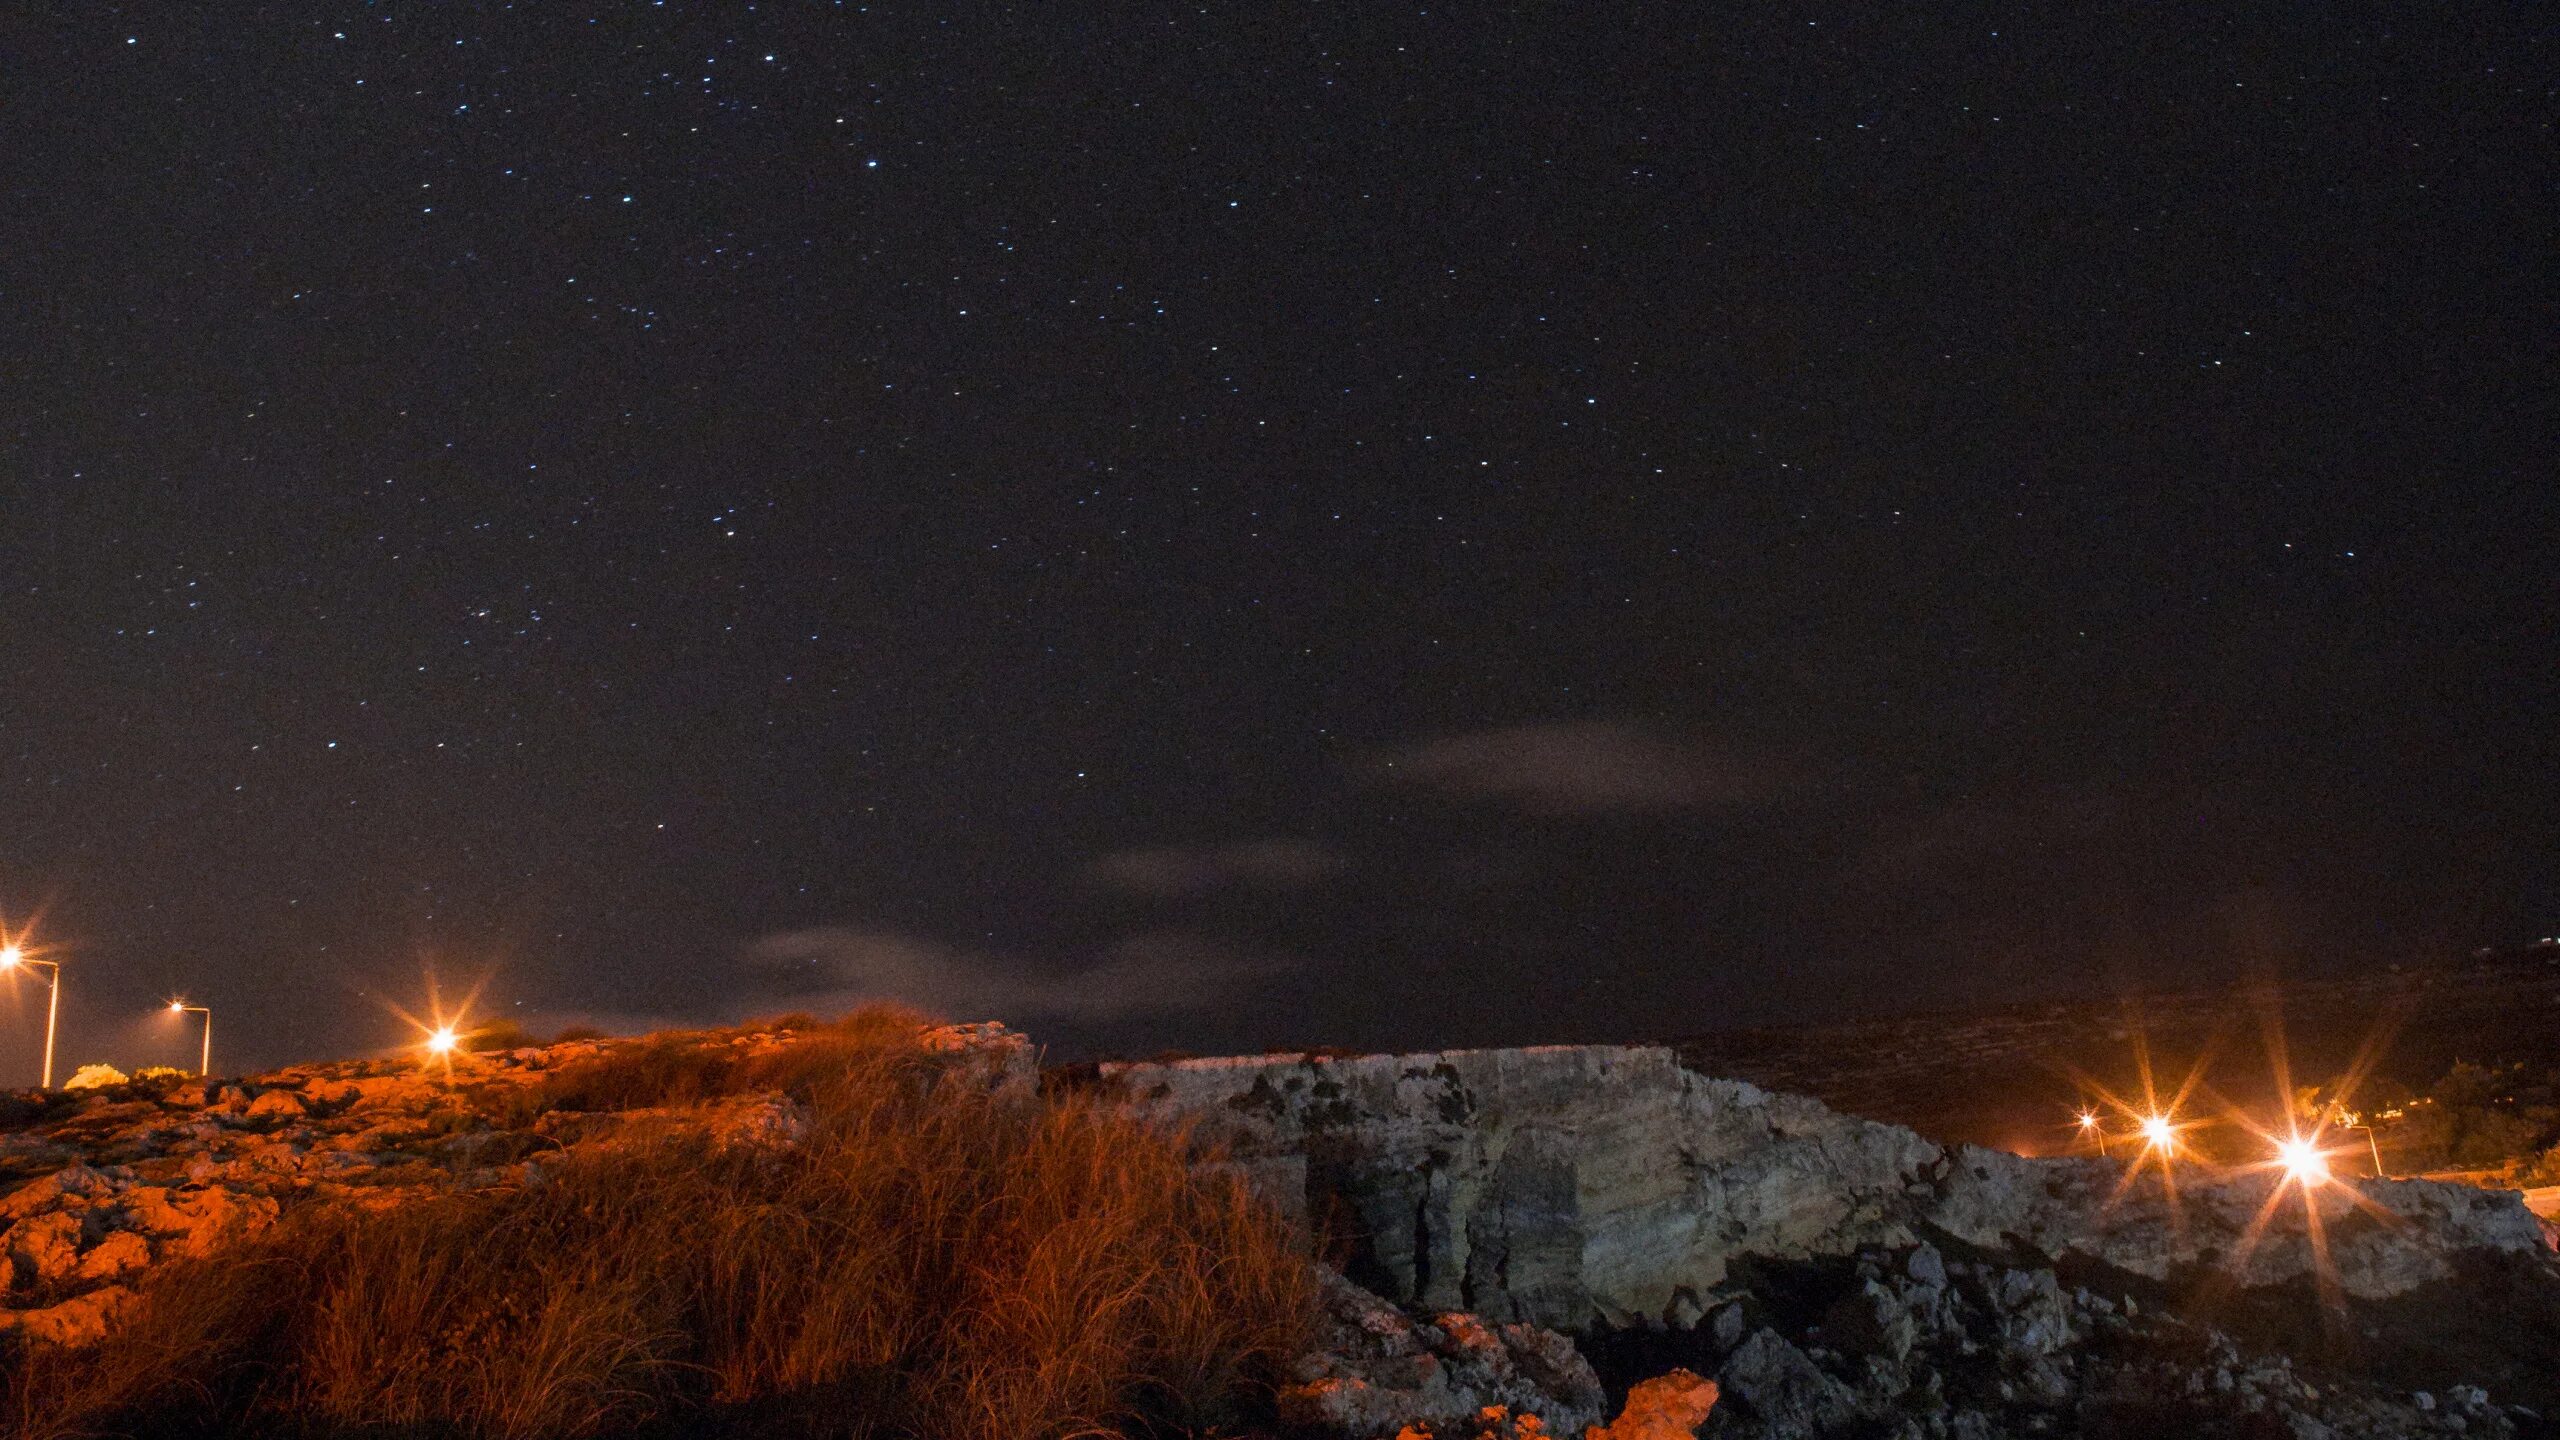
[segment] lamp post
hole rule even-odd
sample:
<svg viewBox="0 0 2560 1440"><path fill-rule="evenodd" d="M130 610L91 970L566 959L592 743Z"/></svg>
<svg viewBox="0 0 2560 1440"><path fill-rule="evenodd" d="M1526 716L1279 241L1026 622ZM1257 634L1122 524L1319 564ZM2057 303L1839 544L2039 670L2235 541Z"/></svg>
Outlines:
<svg viewBox="0 0 2560 1440"><path fill-rule="evenodd" d="M200 1053L199 1078L209 1076L210 1032L210 1009L204 1006L190 1005L181 997L172 1000L168 1007L169 1012L175 1014L198 1013L204 1016L202 1041Z"/></svg>
<svg viewBox="0 0 2560 1440"><path fill-rule="evenodd" d="M2341 1127L2366 1133L2375 1173L2376 1178L2387 1178L2379 1152L2376 1127L2362 1122L2359 1112L2346 1111L2339 1114L2338 1121Z"/></svg>
<svg viewBox="0 0 2560 1440"><path fill-rule="evenodd" d="M2094 1138L2101 1156L2107 1155L2106 1134L2098 1116L2093 1111L2081 1111L2077 1117L2078 1126L2083 1135Z"/></svg>
<svg viewBox="0 0 2560 1440"><path fill-rule="evenodd" d="M0 946L0 971L13 971L23 966L44 966L50 971L50 984L42 1068L41 1088L50 1089L54 1057L60 981L59 962L37 959L27 954L21 945L10 943Z"/></svg>

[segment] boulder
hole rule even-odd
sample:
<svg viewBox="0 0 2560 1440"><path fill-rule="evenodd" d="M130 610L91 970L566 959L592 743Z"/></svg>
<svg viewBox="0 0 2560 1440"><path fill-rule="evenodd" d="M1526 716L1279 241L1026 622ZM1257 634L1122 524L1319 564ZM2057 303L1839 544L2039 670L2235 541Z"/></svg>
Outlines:
<svg viewBox="0 0 2560 1440"><path fill-rule="evenodd" d="M919 1037L925 1051L959 1056L966 1067L999 1088L1027 1093L1036 1088L1039 1080L1038 1056L1029 1038L996 1021L930 1027Z"/></svg>
<svg viewBox="0 0 2560 1440"><path fill-rule="evenodd" d="M132 1231L110 1231L81 1256L75 1272L77 1278L86 1281L114 1280L148 1266L153 1258L150 1245L144 1237Z"/></svg>
<svg viewBox="0 0 2560 1440"><path fill-rule="evenodd" d="M1819 1436L1847 1427L1858 1415L1857 1397L1848 1387L1819 1368L1806 1352L1765 1327L1754 1332L1725 1362L1720 1377L1721 1388L1748 1411L1746 1419L1756 1423L1759 1433L1771 1437Z"/></svg>
<svg viewBox="0 0 2560 1440"><path fill-rule="evenodd" d="M269 1119L288 1120L301 1118L308 1113L309 1107L303 1096L289 1089L266 1089L248 1102L244 1113L251 1119Z"/></svg>
<svg viewBox="0 0 2560 1440"><path fill-rule="evenodd" d="M1694 1440L1719 1399L1719 1386L1683 1368L1633 1385L1618 1418L1609 1424L1588 1430L1584 1440Z"/></svg>
<svg viewBox="0 0 2560 1440"><path fill-rule="evenodd" d="M1497 1409L1514 1434L1530 1416L1559 1435L1576 1435L1604 1414L1605 1393L1595 1372L1567 1337L1522 1323L1489 1324L1480 1317L1456 1312L1419 1320L1328 1269L1318 1273L1325 1322L1318 1349L1298 1361L1294 1376L1277 1396L1281 1418L1294 1429L1360 1440L1393 1435L1410 1427L1459 1433Z"/></svg>
<svg viewBox="0 0 2560 1440"><path fill-rule="evenodd" d="M67 1348L91 1346L104 1338L138 1298L133 1291L121 1286L107 1286L49 1306L22 1310L0 1310L0 1333L21 1335L40 1343Z"/></svg>
<svg viewBox="0 0 2560 1440"><path fill-rule="evenodd" d="M5 1239L15 1287L24 1288L54 1284L70 1277L79 1267L79 1248L83 1227L79 1214L68 1211L55 1211L18 1220L8 1229Z"/></svg>

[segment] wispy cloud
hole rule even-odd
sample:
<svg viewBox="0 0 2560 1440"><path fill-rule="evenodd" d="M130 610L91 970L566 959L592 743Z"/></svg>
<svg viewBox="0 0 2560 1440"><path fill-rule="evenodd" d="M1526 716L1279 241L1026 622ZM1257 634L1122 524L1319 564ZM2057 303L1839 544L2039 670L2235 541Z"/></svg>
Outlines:
<svg viewBox="0 0 2560 1440"><path fill-rule="evenodd" d="M1346 868L1344 858L1310 841L1272 839L1202 847L1146 847L1113 852L1088 863L1081 872L1088 882L1114 890L1155 898L1175 898L1231 888L1277 891L1299 890L1319 883Z"/></svg>
<svg viewBox="0 0 2560 1440"><path fill-rule="evenodd" d="M1789 768L1773 757L1743 749L1673 741L1628 724L1598 719L1509 726L1448 736L1388 754L1379 761L1376 773L1388 781L1425 785L1445 792L1499 798L1541 815L1584 816L1746 806L1774 799L1796 782Z"/></svg>
<svg viewBox="0 0 2560 1440"><path fill-rule="evenodd" d="M805 1008L839 1010L870 1000L897 1000L956 1019L1111 1019L1137 1015L1207 1010L1231 1003L1256 986L1297 966L1294 957L1243 951L1189 931L1155 931L1127 938L1106 947L1094 963L1078 968L965 951L898 932L832 927L787 932L767 937L752 947L747 958L769 1000Z"/></svg>

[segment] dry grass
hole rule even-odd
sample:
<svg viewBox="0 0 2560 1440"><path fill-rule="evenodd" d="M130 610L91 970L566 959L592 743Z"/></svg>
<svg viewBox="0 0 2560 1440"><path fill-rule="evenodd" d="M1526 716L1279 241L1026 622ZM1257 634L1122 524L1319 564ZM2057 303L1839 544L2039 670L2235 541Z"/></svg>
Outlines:
<svg viewBox="0 0 2560 1440"><path fill-rule="evenodd" d="M20 1434L453 1435L502 1439L635 1433L1017 1440L1185 1430L1229 1415L1303 1339L1311 1304L1302 1241L1230 1178L1188 1166L1180 1143L1089 1097L1003 1094L916 1046L914 1018L873 1013L802 1036L787 1050L742 1060L666 1042L630 1048L554 1078L547 1101L587 1108L645 1108L732 1093L784 1089L810 1106L812 1133L788 1152L719 1151L687 1130L563 1163L540 1185L421 1202L384 1216L303 1215L260 1248L156 1282L137 1321L106 1346L77 1357L20 1356L7 1383Z"/></svg>

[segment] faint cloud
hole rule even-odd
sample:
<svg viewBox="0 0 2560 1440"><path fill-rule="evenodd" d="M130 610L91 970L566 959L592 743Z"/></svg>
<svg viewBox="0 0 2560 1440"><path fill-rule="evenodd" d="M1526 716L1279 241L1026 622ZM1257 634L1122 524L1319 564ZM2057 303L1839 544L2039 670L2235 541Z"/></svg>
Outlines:
<svg viewBox="0 0 2560 1440"><path fill-rule="evenodd" d="M1318 884L1345 868L1344 858L1310 841L1273 839L1203 847L1152 847L1124 850L1105 855L1082 867L1086 881L1110 889L1153 898L1168 899L1231 888L1289 892Z"/></svg>
<svg viewBox="0 0 2560 1440"><path fill-rule="evenodd" d="M2122 798L2099 786L2049 785L1995 799L1964 799L1896 817L1878 817L1869 824L1873 839L1854 856L1855 871L1871 883L1910 887L1953 876L1974 876L1987 867L2051 866L2103 847L2125 827L2129 818Z"/></svg>
<svg viewBox="0 0 2560 1440"><path fill-rule="evenodd" d="M767 937L750 948L747 961L772 989L764 1004L785 1001L799 1008L838 1010L875 1000L897 1000L952 1019L1110 1019L1142 1014L1200 1011L1228 1004L1259 983L1298 966L1294 957L1241 951L1187 931L1158 931L1131 937L1107 946L1096 962L1075 970L951 948L933 941L894 932L830 927L788 932Z"/></svg>
<svg viewBox="0 0 2560 1440"><path fill-rule="evenodd" d="M1770 756L1735 748L1676 742L1622 722L1591 720L1520 725L1453 735L1385 755L1375 772L1389 781L1421 784L1450 793L1494 797L1541 815L1583 816L1745 806L1770 801L1796 783L1789 768Z"/></svg>

